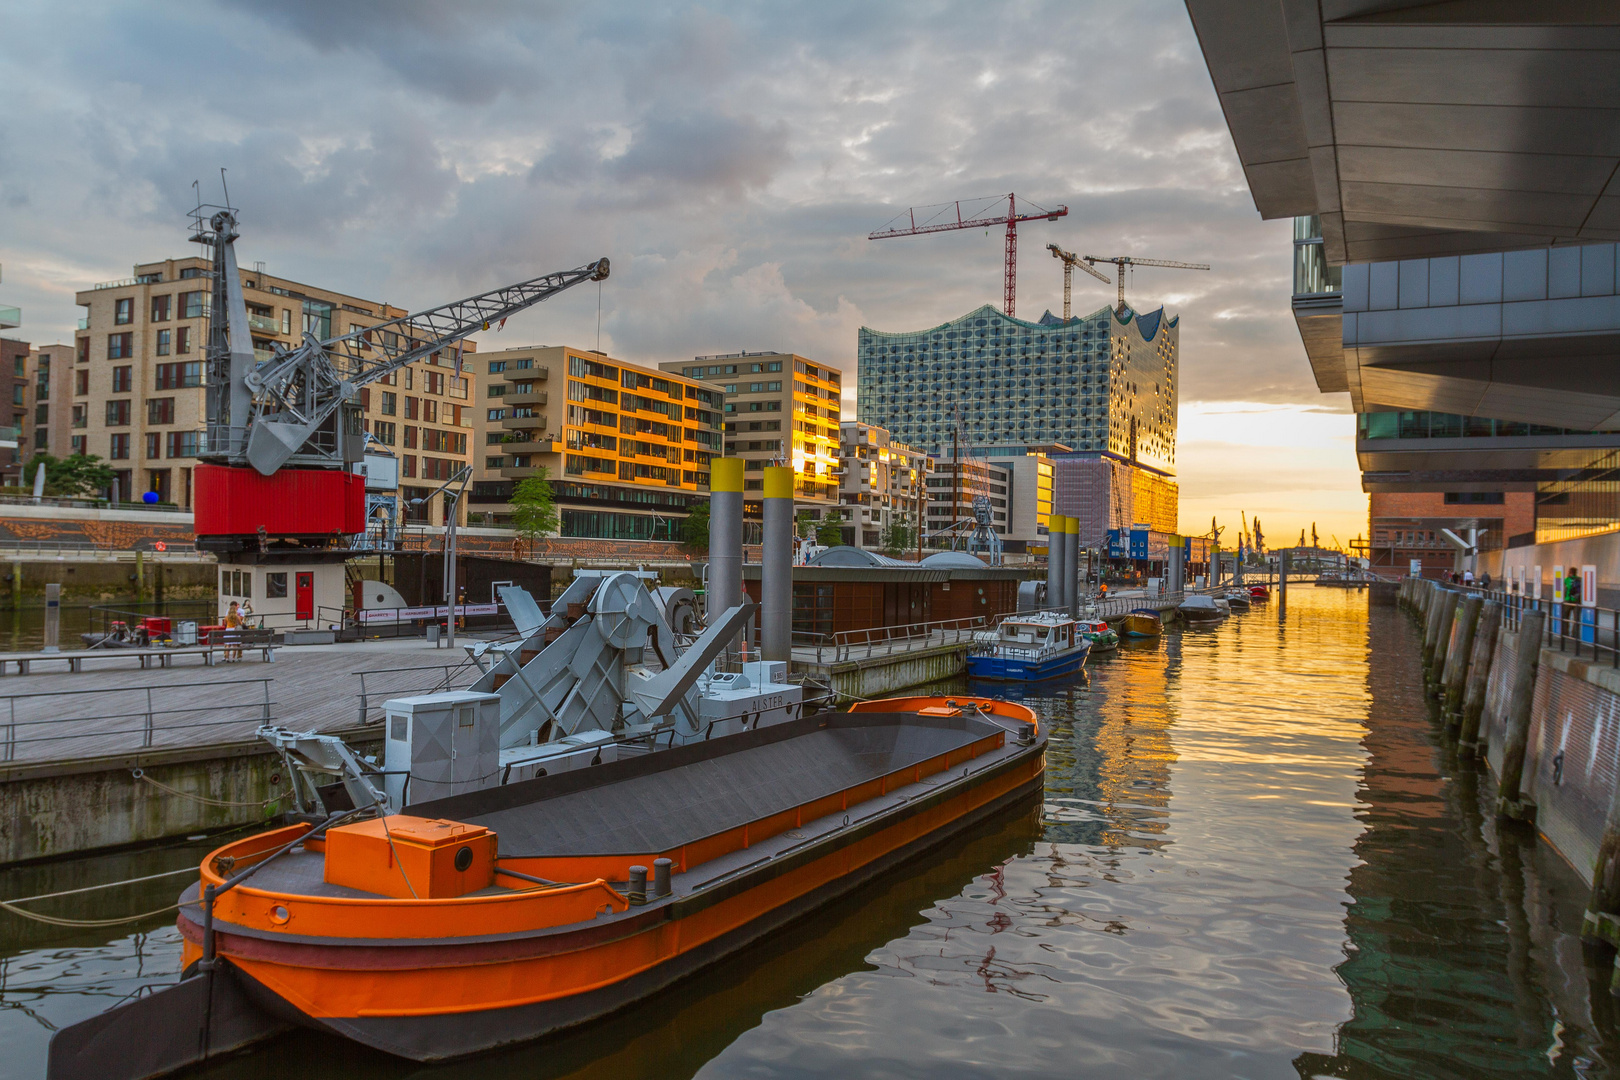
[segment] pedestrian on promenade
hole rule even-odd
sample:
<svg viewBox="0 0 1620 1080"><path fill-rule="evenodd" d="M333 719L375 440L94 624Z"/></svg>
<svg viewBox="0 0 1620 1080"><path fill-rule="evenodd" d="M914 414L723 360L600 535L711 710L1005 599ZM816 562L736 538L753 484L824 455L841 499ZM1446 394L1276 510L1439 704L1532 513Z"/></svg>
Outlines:
<svg viewBox="0 0 1620 1080"><path fill-rule="evenodd" d="M1578 569L1571 566L1564 581L1563 596L1564 604L1563 619L1565 636L1572 636L1578 633L1580 622L1579 610L1582 598L1581 582Z"/></svg>
<svg viewBox="0 0 1620 1080"><path fill-rule="evenodd" d="M241 649L239 644L241 627L244 624L237 601L231 601L224 620L225 632L225 639L224 662L233 663L241 658Z"/></svg>

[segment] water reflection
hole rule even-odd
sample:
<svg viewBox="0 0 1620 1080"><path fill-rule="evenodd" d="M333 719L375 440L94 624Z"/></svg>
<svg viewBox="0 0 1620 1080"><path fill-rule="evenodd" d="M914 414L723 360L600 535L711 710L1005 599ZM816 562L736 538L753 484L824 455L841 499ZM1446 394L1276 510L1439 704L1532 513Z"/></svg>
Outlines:
<svg viewBox="0 0 1620 1080"><path fill-rule="evenodd" d="M1262 605L1211 630L1132 644L1089 665L1089 677L1023 689L1051 736L1041 819L1010 817L654 1001L563 1040L441 1069L422 1069L305 1032L210 1069L212 1077L486 1075L490 1070L545 1077L728 1077L1229 1076L1458 1077L1607 1075L1615 1028L1606 967L1588 968L1575 937L1585 889L1544 844L1494 831L1490 786L1440 752L1421 692L1409 625L1391 609L1367 609L1365 595L1299 588L1285 617ZM161 927L142 937L103 939L11 938L0 949L0 1046L0 1074L38 1076L47 1027L96 1011L172 961L173 930Z"/></svg>

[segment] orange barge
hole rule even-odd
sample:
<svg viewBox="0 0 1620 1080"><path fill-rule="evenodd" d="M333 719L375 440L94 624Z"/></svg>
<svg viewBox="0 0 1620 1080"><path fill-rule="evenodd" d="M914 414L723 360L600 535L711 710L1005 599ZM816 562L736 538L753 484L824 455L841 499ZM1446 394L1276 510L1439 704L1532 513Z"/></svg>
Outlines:
<svg viewBox="0 0 1620 1080"><path fill-rule="evenodd" d="M453 1058L544 1036L597 1018L648 996L1004 809L1036 797L1042 786L1045 741L1031 710L1011 702L956 697L893 699L615 762L412 806L410 814L290 826L226 844L209 855L181 903L186 975L180 983L59 1032L52 1040L48 1075L54 1080L132 1080L159 1075L242 1047L294 1024L323 1029L400 1057L424 1062Z"/></svg>

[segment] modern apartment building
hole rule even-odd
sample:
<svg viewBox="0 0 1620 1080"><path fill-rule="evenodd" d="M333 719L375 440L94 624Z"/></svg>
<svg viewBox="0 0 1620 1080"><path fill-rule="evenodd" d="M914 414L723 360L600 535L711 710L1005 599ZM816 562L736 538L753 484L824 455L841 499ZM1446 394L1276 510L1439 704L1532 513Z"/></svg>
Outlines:
<svg viewBox="0 0 1620 1080"><path fill-rule="evenodd" d="M927 499L926 481L933 463L927 454L894 440L884 428L848 420L840 425L840 455L843 463L838 506L846 544L866 550L885 548L892 526L901 526L909 531L909 547L915 546Z"/></svg>
<svg viewBox="0 0 1620 1080"><path fill-rule="evenodd" d="M29 356L26 383L24 418L19 443L24 461L40 453L48 453L57 458L71 455L72 377L74 357L74 346L58 344L33 348Z"/></svg>
<svg viewBox="0 0 1620 1080"><path fill-rule="evenodd" d="M192 471L205 443L204 351L208 333L210 262L193 257L136 265L132 278L100 284L76 294L86 313L76 340L72 377L71 450L100 456L115 470L119 498L130 499L150 490L162 501L192 506ZM468 461L475 383L469 342L462 374L457 376L451 355L436 354L362 390L362 411L367 430L400 459L402 513L406 520L442 525L444 500L435 498L421 508L410 508L409 499L425 496ZM257 267L240 271L255 350L261 360L269 359L275 346L294 347L306 332L323 340L409 313L384 304L271 275Z"/></svg>
<svg viewBox="0 0 1620 1080"><path fill-rule="evenodd" d="M511 492L520 481L545 470L557 507L562 537L634 540L680 540L680 523L695 505L707 501L710 459L721 452L723 392L710 384L612 358L603 353L562 346L539 346L479 354L478 362L486 382L475 433L477 457L471 510L475 522L509 523ZM552 388L560 394L556 406L548 401Z"/></svg>
<svg viewBox="0 0 1620 1080"><path fill-rule="evenodd" d="M1004 550L1014 553L1027 552L1033 547L1043 548L1047 545L1049 520L1054 507L1054 464L1049 451L1063 452L1068 448L1059 445L1052 447L1009 448L991 448L985 451L987 460L1007 471L1009 489L1007 526L1002 535Z"/></svg>
<svg viewBox="0 0 1620 1080"><path fill-rule="evenodd" d="M695 357L693 363L667 362L659 365L662 370L718 386L724 391L725 453L745 460L745 514L758 517L762 512L763 469L768 465L789 465L796 471L795 502L818 518L837 504L839 496L838 468L840 439L842 370L787 352L741 352Z"/></svg>
<svg viewBox="0 0 1620 1080"><path fill-rule="evenodd" d="M991 508L992 526L1005 546L1009 532L1012 473L1002 462L976 457L963 457L959 459L936 459L926 483L928 493L927 532L931 537L941 533L953 524L973 519L975 496L987 497ZM929 542L930 546L950 546L950 540L943 535ZM964 537L973 527L968 526L958 534Z"/></svg>

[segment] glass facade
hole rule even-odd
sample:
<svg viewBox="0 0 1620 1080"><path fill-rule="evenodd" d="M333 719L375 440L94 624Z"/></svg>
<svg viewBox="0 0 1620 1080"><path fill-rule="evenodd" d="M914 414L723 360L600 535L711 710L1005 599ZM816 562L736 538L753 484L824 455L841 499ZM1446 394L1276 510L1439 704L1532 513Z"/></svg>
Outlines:
<svg viewBox="0 0 1620 1080"><path fill-rule="evenodd" d="M1294 218L1294 245L1293 292L1296 297L1342 293L1341 268L1327 265L1319 217L1311 215Z"/></svg>
<svg viewBox="0 0 1620 1080"><path fill-rule="evenodd" d="M1513 437L1590 434L1578 430L1477 417L1426 411L1378 411L1357 414L1357 434L1359 440L1400 439Z"/></svg>
<svg viewBox="0 0 1620 1080"><path fill-rule="evenodd" d="M1174 471L1179 363L1179 319L1165 317L1163 309L1141 315L1127 309L1122 320L1110 307L1066 322L1048 314L1038 324L1013 318L988 305L958 319L927 330L891 334L863 327L859 333L858 420L889 429L893 438L939 456L949 456L954 434L964 447L1061 444L1075 450L1108 452L1169 473Z"/></svg>

